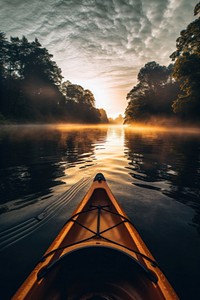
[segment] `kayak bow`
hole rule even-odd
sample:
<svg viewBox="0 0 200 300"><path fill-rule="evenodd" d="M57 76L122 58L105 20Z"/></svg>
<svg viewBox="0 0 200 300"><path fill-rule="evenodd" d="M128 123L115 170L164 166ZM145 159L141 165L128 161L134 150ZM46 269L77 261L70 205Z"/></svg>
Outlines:
<svg viewBox="0 0 200 300"><path fill-rule="evenodd" d="M159 268L155 260L143 241L135 228L122 209L109 188L103 175L99 172L95 177L93 182L87 193L77 208L72 216L66 223L41 260L14 296L12 300L21 299L36 300L43 299L93 300L98 299L110 300L157 299L178 299L178 297L163 273Z"/></svg>

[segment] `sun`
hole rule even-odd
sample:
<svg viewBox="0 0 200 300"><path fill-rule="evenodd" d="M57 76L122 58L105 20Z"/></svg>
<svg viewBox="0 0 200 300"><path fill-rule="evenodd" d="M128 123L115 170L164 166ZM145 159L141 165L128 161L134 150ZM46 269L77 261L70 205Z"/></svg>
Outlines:
<svg viewBox="0 0 200 300"><path fill-rule="evenodd" d="M90 79L86 80L77 80L77 83L81 85L84 89L89 89L93 94L96 102L95 104L97 108L104 108L105 110L108 109L109 105L109 100L111 96L110 93L109 89L104 82L99 81L101 80L95 79Z"/></svg>
<svg viewBox="0 0 200 300"><path fill-rule="evenodd" d="M124 113L124 108L126 104L126 96L123 90L117 89L112 86L111 81L107 81L104 79L94 77L96 78L85 79L81 79L75 78L77 79L70 79L71 82L76 82L76 84L81 85L85 90L88 89L93 93L95 100L95 107L98 108L103 108L106 112L108 117L115 119L115 118Z"/></svg>

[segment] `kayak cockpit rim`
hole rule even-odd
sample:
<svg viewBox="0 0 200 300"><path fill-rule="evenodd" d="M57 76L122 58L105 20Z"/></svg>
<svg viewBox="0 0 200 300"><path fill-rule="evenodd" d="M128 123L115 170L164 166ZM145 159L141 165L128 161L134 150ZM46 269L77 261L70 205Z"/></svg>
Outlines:
<svg viewBox="0 0 200 300"><path fill-rule="evenodd" d="M73 249L73 250L63 255L53 262L46 266L41 269L40 270L37 275L37 280L39 281L47 276L50 271L60 264L62 264L64 260L70 260L71 256L80 257L84 257L84 255L82 252L88 253L92 252L94 257L94 255L95 251L99 256L96 258L99 259L101 255L102 257L107 252L111 254L112 258L114 257L112 256L116 256L121 260L127 260L129 263L129 267L134 265L134 270L141 273L142 274L151 281L155 284L157 284L158 280L158 278L156 274L151 270L150 270L137 260L127 253L126 253L121 250L114 248L110 246L99 245L97 246L91 245L93 246L84 246L77 249Z"/></svg>

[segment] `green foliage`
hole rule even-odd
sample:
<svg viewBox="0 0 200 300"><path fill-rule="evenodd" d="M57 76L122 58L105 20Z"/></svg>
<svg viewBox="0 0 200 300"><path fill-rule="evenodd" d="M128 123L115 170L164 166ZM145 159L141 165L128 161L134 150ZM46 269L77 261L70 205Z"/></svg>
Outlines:
<svg viewBox="0 0 200 300"><path fill-rule="evenodd" d="M65 96L66 101L64 105L64 108L65 114L70 121L71 122L75 122L73 121L78 120L79 122L88 123L99 123L101 122L101 118L99 110L95 108L95 100L94 96L90 90L86 89L85 91L82 86L75 84L70 83L72 82L67 81L62 84L62 91Z"/></svg>
<svg viewBox="0 0 200 300"><path fill-rule="evenodd" d="M102 124L106 124L109 123L109 122L106 111L102 108L100 109L98 109L100 114L100 119Z"/></svg>
<svg viewBox="0 0 200 300"><path fill-rule="evenodd" d="M175 64L173 76L174 76L175 80L180 82L181 94L179 94L174 102L173 107L174 112L180 116L185 119L194 120L199 120L200 114L200 49L200 17L193 22L189 24L185 30L181 31L180 36L177 40L177 45L176 43L177 50L171 54L172 60L175 60ZM199 13L200 3L198 3L194 10L194 15L197 15Z"/></svg>
<svg viewBox="0 0 200 300"><path fill-rule="evenodd" d="M7 118L15 119L19 121L39 121L46 122L52 121L79 122L96 123L100 122L100 112L94 107L95 101L93 94L89 90L85 90L81 87L77 85L73 85L68 82L62 83L62 78L61 70L52 59L53 57L45 47L44 49L36 38L33 42L29 42L26 37L19 38L17 37L11 37L10 42L7 41L4 33L0 33L0 90L1 94L0 105L0 113Z"/></svg>
<svg viewBox="0 0 200 300"><path fill-rule="evenodd" d="M127 94L128 105L125 112L125 123L129 123L141 121L146 121L154 117L164 117L172 115L172 110L171 108L173 100L179 89L178 86L172 79L173 66L169 65L168 67L162 66L153 61L148 63L139 71L138 75L138 79L139 83Z"/></svg>
<svg viewBox="0 0 200 300"><path fill-rule="evenodd" d="M194 16L195 16L200 13L200 2L195 6L194 11Z"/></svg>
<svg viewBox="0 0 200 300"><path fill-rule="evenodd" d="M0 75L1 83L2 81L6 76L6 71L4 66L5 66L8 60L8 56L7 54L8 50L7 46L8 48L8 43L6 39L5 34L2 32L0 32Z"/></svg>
<svg viewBox="0 0 200 300"><path fill-rule="evenodd" d="M146 64L145 65L139 72L138 77L139 82L145 87L148 89L148 88L156 93L160 86L164 85L167 80L170 73L170 71L167 67L163 66L161 66L154 61L153 61Z"/></svg>
<svg viewBox="0 0 200 300"><path fill-rule="evenodd" d="M141 69L138 75L138 84L127 94L128 105L125 112L125 123L130 123L134 121L145 121L153 117L162 116L173 116L174 113L180 118L185 120L200 121L200 39L200 18L197 18L196 20L189 24L185 30L182 30L176 42L176 50L170 56L173 61L175 61L174 65L169 65L168 67L160 66L155 62L149 62ZM200 2L194 7L194 15L198 15L200 12Z"/></svg>
<svg viewBox="0 0 200 300"><path fill-rule="evenodd" d="M181 56L187 53L189 54L198 53L200 52L200 18L199 18L194 21L195 22L190 23L186 29L181 31L180 33L180 37L177 38L176 42L176 46L177 50L170 55L170 57L172 60L176 60L177 59Z"/></svg>

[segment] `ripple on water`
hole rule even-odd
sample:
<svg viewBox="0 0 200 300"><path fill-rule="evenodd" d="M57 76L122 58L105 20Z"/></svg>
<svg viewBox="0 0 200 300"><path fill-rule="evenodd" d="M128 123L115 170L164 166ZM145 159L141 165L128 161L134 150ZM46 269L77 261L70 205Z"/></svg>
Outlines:
<svg viewBox="0 0 200 300"><path fill-rule="evenodd" d="M200 260L199 256L200 250L200 160L199 156L200 142L200 135L196 134L161 131L149 129L131 130L121 127L107 127L101 128L62 126L53 127L41 126L30 127L22 126L0 130L0 145L1 149L0 166L0 190L1 202L0 206L1 218L0 223L2 231L0 241L6 249L4 253L9 253L13 257L12 250L19 254L24 253L24 247L31 247L34 243L34 258L41 252L41 247L47 246L62 226L66 219L73 211L87 190L96 173L103 172L112 191L128 215L137 227L145 241L165 271L167 276L179 292L181 299L196 299L192 296L200 293L198 281ZM18 266L19 260L12 260L12 270L20 269L27 273L26 265ZM2 274L2 279L10 282L10 278L16 280L15 271ZM26 259L35 263L32 255ZM2 270L7 267L3 265ZM189 247L186 247L186 240Z"/></svg>

